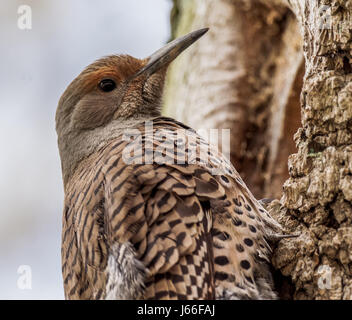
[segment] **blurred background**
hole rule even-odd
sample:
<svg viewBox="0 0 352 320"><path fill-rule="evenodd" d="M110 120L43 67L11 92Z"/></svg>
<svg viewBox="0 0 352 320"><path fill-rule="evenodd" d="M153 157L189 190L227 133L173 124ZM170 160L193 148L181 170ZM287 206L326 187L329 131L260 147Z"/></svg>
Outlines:
<svg viewBox="0 0 352 320"><path fill-rule="evenodd" d="M83 68L94 60L104 55L116 53L127 53L139 58L146 57L164 44L170 37L170 12L172 5L172 0L109 0L104 2L79 0L44 1L46 0L26 1L2 0L0 4L0 47L1 51L0 68L0 88L1 92L0 123L1 150L0 165L0 201L2 205L0 215L0 299L64 299L61 272L61 222L63 195L59 157L57 148L55 126L55 112L58 100L66 87ZM22 30L18 27L19 5L29 5L32 10L32 30ZM21 280L24 270L31 270L32 281L30 289L22 289Z"/></svg>

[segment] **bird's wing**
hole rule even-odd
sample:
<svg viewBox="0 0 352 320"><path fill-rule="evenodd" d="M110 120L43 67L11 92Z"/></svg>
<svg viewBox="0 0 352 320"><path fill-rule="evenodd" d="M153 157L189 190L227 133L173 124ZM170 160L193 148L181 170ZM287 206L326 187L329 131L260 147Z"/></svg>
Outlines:
<svg viewBox="0 0 352 320"><path fill-rule="evenodd" d="M209 162L197 156L202 145L208 146L206 142L183 125L167 118L158 118L153 123L152 136L145 127L140 127L141 136L132 143L112 143L106 150L106 154L111 154L105 161L104 171L105 213L105 229L109 249L107 294L108 298L186 299L217 298L261 298L259 291L267 289L268 293L262 297L270 297L270 286L267 282L268 273L261 266L268 257L270 249L265 240L266 230L274 229L278 227L248 190L234 168L216 151L209 151ZM214 174L215 167L219 168L219 162L224 174ZM154 157L149 164L144 156L152 153ZM187 150L195 143L195 154ZM191 142L192 137L198 138ZM144 151L140 152L141 144Z"/></svg>
<svg viewBox="0 0 352 320"><path fill-rule="evenodd" d="M135 288L130 282L142 284L146 280L143 298L159 298L173 299L212 298L214 294L214 276L212 270L212 243L209 231L212 223L211 217L202 204L202 199L218 199L224 196L224 190L209 173L197 166L187 166L148 164L125 165L122 158L113 157L108 164L115 163L115 167L106 173L106 200L105 207L108 224L107 237L112 248L116 244L123 244L132 243L136 260L132 259L129 266L125 266L119 278L134 279L126 282L115 279L108 284L108 292L114 292L111 297L127 298L136 295ZM110 273L116 274L116 266L126 264L126 254L115 253L110 260ZM149 271L132 268L140 260ZM120 282L124 284L124 296L119 295L120 290L115 285ZM129 248L123 248L119 246L117 251L129 252ZM131 292L127 293L127 288L131 288Z"/></svg>

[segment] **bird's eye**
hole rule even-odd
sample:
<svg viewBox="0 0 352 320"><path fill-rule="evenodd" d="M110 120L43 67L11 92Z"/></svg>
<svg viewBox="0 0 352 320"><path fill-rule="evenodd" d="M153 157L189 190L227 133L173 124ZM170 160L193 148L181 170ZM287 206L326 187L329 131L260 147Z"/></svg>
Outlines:
<svg viewBox="0 0 352 320"><path fill-rule="evenodd" d="M110 79L106 79L102 80L99 84L100 89L105 92L109 92L115 89L116 88L116 84L115 81L114 81Z"/></svg>

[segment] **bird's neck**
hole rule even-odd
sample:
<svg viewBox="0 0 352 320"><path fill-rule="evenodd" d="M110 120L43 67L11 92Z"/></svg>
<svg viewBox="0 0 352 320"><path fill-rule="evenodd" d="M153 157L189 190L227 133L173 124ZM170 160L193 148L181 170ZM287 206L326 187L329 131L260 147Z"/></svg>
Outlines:
<svg viewBox="0 0 352 320"><path fill-rule="evenodd" d="M141 123L155 119L155 117L142 117L126 120L115 120L103 127L96 128L92 130L82 131L78 134L74 132L67 133L68 137L62 137L61 141L71 141L61 146L60 151L62 170L63 180L65 189L71 177L72 177L80 162L101 149L110 141L115 138L122 135L126 129L137 127Z"/></svg>

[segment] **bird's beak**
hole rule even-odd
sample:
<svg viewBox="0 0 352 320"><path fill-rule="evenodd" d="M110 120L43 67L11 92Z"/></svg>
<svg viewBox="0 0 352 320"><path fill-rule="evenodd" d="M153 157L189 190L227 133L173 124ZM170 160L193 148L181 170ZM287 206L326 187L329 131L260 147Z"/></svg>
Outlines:
<svg viewBox="0 0 352 320"><path fill-rule="evenodd" d="M146 59L148 62L141 70L137 72L134 77L136 77L142 74L147 74L148 77L153 74L162 68L170 63L181 53L206 33L210 28L205 28L190 33L171 42L166 45L162 48L157 51L148 58Z"/></svg>

